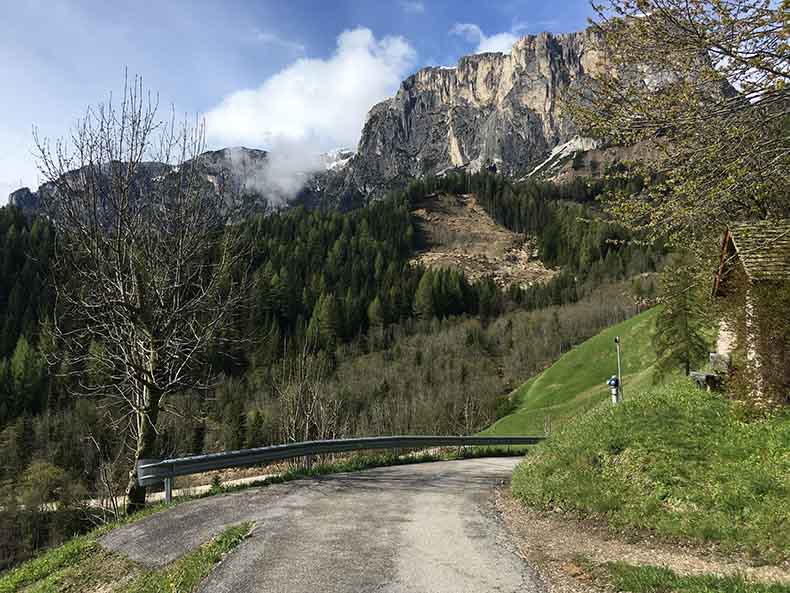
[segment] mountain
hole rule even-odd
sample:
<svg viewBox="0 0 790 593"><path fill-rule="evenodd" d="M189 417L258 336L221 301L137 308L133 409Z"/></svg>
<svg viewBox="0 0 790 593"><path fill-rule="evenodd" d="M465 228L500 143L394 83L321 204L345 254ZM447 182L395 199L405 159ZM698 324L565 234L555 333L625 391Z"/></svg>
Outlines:
<svg viewBox="0 0 790 593"><path fill-rule="evenodd" d="M266 181L264 173L268 155L267 151L238 147L203 152L199 157L203 179L219 191L229 191L254 198L259 199L267 192L263 191ZM25 186L9 194L9 203L28 213L40 212L44 207L43 200L47 194L55 189L51 181L43 184L34 192ZM160 162L142 162L138 164L135 176L136 184L142 185L167 179L169 176L177 174L177 168ZM68 173L79 181L80 169Z"/></svg>
<svg viewBox="0 0 790 593"><path fill-rule="evenodd" d="M355 154L351 149L340 148L316 156L315 161L319 171L284 167L283 158L277 159L268 151L243 147L230 147L205 152L200 155L200 165L204 179L218 190L238 194L263 206L276 209L283 206L304 205L311 208L323 207L327 204L342 210L348 210L363 204L361 194L346 187L346 169ZM55 188L49 182L41 185L36 191L23 187L11 193L8 198L9 203L30 214L43 210L43 197ZM173 166L156 162L143 162L138 166L137 177L139 182L159 179L177 171ZM70 175L79 175L77 170Z"/></svg>
<svg viewBox="0 0 790 593"><path fill-rule="evenodd" d="M43 210L46 196L55 190L55 185L49 181L40 185L38 189L34 192L27 187L23 187L11 193L8 198L9 204L17 207L27 214L37 213ZM151 182L172 171L174 167L158 162L142 162L138 164L135 181L140 184ZM82 169L76 169L69 172L64 176L69 182L78 186L81 182L80 177ZM110 162L102 165L101 170L107 170L110 166Z"/></svg>
<svg viewBox="0 0 790 593"><path fill-rule="evenodd" d="M605 68L604 56L596 47L596 35L591 29L580 32L556 35L547 33L523 37L514 44L509 54L487 53L462 57L455 67L425 67L403 81L396 95L374 106L368 114L356 155L348 165L348 186L366 194L377 194L415 177L439 173L456 168L475 170L495 165L499 172L507 174L525 173L546 158L553 148L574 138L578 133L561 103L570 92L583 91L591 76Z"/></svg>
<svg viewBox="0 0 790 593"><path fill-rule="evenodd" d="M370 108L356 152L343 148L321 156L312 172L276 168L280 179L273 179L275 167L267 170L272 156L265 151L232 147L209 153L207 174L218 179L234 179L240 186L277 205L303 204L309 207L332 207L344 210L359 206L407 183L411 179L461 168L472 171L488 168L509 175L525 175L548 158L554 149L565 144L574 148L571 153L564 149L555 155L567 162L577 151L594 146L579 136L564 106L563 99L587 89L591 77L607 68L605 56L597 46L597 33L590 29L566 34L539 33L516 40L509 53L485 53L462 57L455 67L426 67L405 79L395 95ZM16 191L11 201L23 207L36 203L36 194ZM650 73L639 73L650 85ZM284 173L293 177L283 184Z"/></svg>
<svg viewBox="0 0 790 593"><path fill-rule="evenodd" d="M28 213L35 212L41 209L42 205L38 192L33 192L27 187L23 187L9 194L8 199L8 203L19 208L23 211Z"/></svg>

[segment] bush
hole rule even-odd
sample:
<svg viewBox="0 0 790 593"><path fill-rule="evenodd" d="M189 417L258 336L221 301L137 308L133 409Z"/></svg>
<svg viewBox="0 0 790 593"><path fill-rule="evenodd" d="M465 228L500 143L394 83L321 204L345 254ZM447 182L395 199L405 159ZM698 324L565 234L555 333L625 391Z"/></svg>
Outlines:
<svg viewBox="0 0 790 593"><path fill-rule="evenodd" d="M565 425L557 434L534 450L515 470L512 487L515 495L528 505L572 511L590 517L605 519L615 530L651 530L662 535L718 543L725 550L738 550L770 562L790 559L790 453L790 417L786 414L749 423L739 421L732 404L721 396L700 391L683 381L634 396L618 407L601 406Z"/></svg>

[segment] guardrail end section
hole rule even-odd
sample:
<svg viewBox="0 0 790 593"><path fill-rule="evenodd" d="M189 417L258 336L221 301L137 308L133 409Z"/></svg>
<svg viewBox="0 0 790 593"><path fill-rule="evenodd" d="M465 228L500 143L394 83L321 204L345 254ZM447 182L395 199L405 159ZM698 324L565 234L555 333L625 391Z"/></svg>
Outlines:
<svg viewBox="0 0 790 593"><path fill-rule="evenodd" d="M137 461L137 476L138 484L142 486L150 485L163 481L168 472L165 468L155 466L164 460L160 458L144 458Z"/></svg>

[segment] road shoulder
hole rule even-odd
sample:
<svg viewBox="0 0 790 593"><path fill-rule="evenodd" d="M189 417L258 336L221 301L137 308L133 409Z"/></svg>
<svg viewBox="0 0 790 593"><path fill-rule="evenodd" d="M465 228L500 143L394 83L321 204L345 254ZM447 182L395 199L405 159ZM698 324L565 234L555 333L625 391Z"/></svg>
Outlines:
<svg viewBox="0 0 790 593"><path fill-rule="evenodd" d="M790 566L753 566L745 559L721 558L713 549L707 550L697 546L663 542L648 536L638 541L627 541L613 535L602 525L578 520L561 513L552 513L528 509L512 495L509 485L503 485L495 492L495 505L522 556L535 568L550 593L599 593L608 589L599 572L590 567L620 561L635 566L663 566L680 575L692 575L743 576L751 580L768 583L790 584Z"/></svg>

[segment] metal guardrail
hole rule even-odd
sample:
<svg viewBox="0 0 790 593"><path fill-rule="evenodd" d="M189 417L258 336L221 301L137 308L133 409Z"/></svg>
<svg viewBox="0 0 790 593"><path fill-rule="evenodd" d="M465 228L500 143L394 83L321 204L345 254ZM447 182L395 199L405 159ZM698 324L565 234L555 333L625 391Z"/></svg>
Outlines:
<svg viewBox="0 0 790 593"><path fill-rule="evenodd" d="M414 449L449 446L533 445L545 439L541 436L385 436L302 442L210 454L198 455L167 459L142 459L138 461L138 483L143 486L165 483L165 500L169 503L172 499L172 486L174 477L230 468L246 466L294 458L362 450L389 449Z"/></svg>

